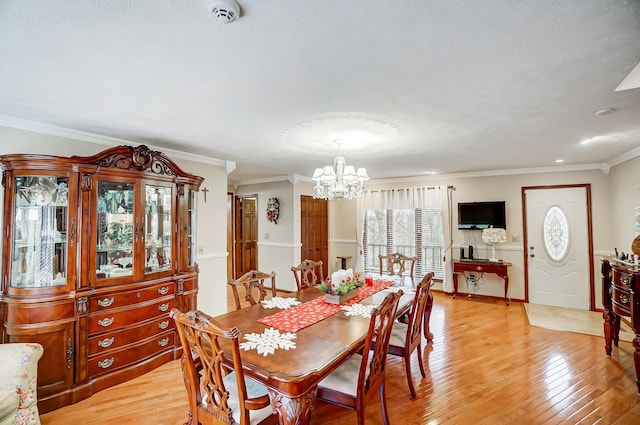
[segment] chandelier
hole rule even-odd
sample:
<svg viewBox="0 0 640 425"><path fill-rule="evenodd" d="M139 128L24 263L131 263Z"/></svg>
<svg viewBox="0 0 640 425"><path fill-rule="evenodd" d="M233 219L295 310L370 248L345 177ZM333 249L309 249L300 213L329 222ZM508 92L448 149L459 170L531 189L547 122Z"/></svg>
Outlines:
<svg viewBox="0 0 640 425"><path fill-rule="evenodd" d="M315 169L312 179L316 182L313 198L317 198L330 200L335 198L342 199L352 199L362 197L365 189L364 182L369 179L366 169L362 168L355 169L353 165L346 165L346 161L340 150L338 155L334 160L334 164Z"/></svg>

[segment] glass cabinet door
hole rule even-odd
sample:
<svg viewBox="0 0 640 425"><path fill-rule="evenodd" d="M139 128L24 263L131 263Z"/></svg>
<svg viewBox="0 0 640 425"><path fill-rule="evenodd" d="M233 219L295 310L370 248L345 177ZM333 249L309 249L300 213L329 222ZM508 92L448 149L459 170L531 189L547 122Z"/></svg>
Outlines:
<svg viewBox="0 0 640 425"><path fill-rule="evenodd" d="M187 266L190 267L194 266L196 262L196 256L197 252L196 247L196 217L197 195L197 190L188 190L187 207L187 229L186 233L187 239L186 243L187 249Z"/></svg>
<svg viewBox="0 0 640 425"><path fill-rule="evenodd" d="M69 240L75 240L75 234L68 235L68 225L75 233L75 221L69 224L68 178L51 176L15 176L14 213L14 228L12 245L11 286L22 288L35 288L57 286L65 286L67 282Z"/></svg>
<svg viewBox="0 0 640 425"><path fill-rule="evenodd" d="M145 273L151 273L172 270L173 242L173 207L174 203L173 188L159 185L147 184L145 187L145 237L144 241L145 245Z"/></svg>
<svg viewBox="0 0 640 425"><path fill-rule="evenodd" d="M134 232L138 231L140 223L134 223L135 183L128 183L104 181L98 181L96 203L97 218L96 253L96 279L114 278L133 275L135 268L134 243Z"/></svg>

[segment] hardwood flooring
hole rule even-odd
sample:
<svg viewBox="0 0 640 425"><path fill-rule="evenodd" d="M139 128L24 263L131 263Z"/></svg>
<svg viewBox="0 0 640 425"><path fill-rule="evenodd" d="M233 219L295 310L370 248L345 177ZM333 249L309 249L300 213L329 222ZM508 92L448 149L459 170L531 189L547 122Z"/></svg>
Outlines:
<svg viewBox="0 0 640 425"><path fill-rule="evenodd" d="M445 294L436 292L430 330L435 334L434 342L423 348L427 377L421 380L414 353L413 375L418 399L410 400L402 360L390 356L388 360L387 397L391 423L396 425L417 424L640 424L640 398L637 393L631 343L621 341L609 359L605 356L603 338L583 334L562 332L529 326L521 304L513 301L509 307L498 301L486 301L461 297L455 300ZM99 392L88 399L40 416L43 425L74 424L97 424L178 425L187 421L187 402L178 361L174 361L131 381ZM312 414L312 423L327 425L355 424L355 412L318 402ZM382 424L377 399L371 399L366 410L366 423L372 425Z"/></svg>

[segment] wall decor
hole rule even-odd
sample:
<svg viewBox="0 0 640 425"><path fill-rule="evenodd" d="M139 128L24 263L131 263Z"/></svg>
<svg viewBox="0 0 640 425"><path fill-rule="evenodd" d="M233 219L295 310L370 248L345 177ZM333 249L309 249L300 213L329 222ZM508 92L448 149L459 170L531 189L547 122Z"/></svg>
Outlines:
<svg viewBox="0 0 640 425"><path fill-rule="evenodd" d="M279 203L278 198L274 197L270 198L269 198L267 207L266 216L268 221L277 224L277 221L279 217Z"/></svg>

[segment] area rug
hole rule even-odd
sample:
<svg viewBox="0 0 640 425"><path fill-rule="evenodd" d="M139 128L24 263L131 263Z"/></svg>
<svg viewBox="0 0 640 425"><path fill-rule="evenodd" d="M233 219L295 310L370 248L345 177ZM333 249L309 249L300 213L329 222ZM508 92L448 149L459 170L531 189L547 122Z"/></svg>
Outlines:
<svg viewBox="0 0 640 425"><path fill-rule="evenodd" d="M559 307L534 304L523 303L524 310L528 319L530 325L554 330L587 334L597 336L604 337L602 313L584 310L571 309ZM634 336L632 330L626 323L622 322L619 337L621 341L631 342Z"/></svg>

